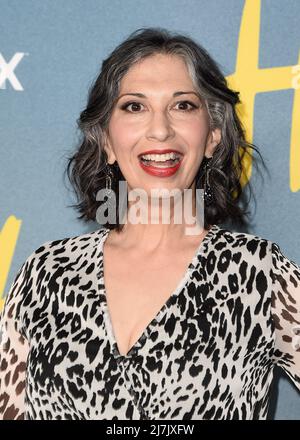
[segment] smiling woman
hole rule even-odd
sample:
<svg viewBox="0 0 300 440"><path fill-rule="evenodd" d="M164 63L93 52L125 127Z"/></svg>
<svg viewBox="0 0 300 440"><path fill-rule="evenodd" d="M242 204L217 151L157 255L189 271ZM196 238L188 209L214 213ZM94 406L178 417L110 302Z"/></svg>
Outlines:
<svg viewBox="0 0 300 440"><path fill-rule="evenodd" d="M152 420L217 419L267 419L274 365L280 365L300 390L300 267L284 255L276 243L252 234L235 232L220 226L221 222L230 220L244 225L246 213L240 205L244 191L240 182L244 167L244 156L258 150L246 140L234 106L239 102L238 93L230 90L218 66L201 46L190 38L163 30L149 28L136 31L117 47L103 63L101 71L90 91L86 108L80 115L81 141L74 154L69 158L66 170L78 197L77 209L84 220L96 220L96 210L105 203L98 200L98 191L104 189L120 196L118 184L125 181L130 191L141 190L148 196L141 200L140 208L152 207L152 190L177 191L180 195L191 189L191 208L197 208L197 190L203 190L204 212L204 228L195 234L186 234L187 218L177 223L176 210L185 211L179 197L172 199L169 222L164 222L165 206L158 205L158 214L153 222L150 208L146 222L122 222L123 217L118 209L115 223L108 222L94 232L44 243L29 256L20 269L7 296L1 319L0 370L0 414L3 419L148 419ZM137 206L128 196L126 202L133 210Z"/></svg>
<svg viewBox="0 0 300 440"><path fill-rule="evenodd" d="M243 191L241 179L247 157L256 165L256 158L252 152L257 152L264 163L260 153L254 145L246 141L243 128L234 107L239 101L239 93L228 88L227 83L217 64L210 56L205 49L185 35L173 35L162 29L141 29L133 33L127 40L120 44L102 64L102 69L90 91L86 108L82 112L78 122L83 136L79 148L69 159L67 173L77 195L78 203L74 205L80 213L79 219L94 220L100 203L96 197L97 192L106 186L106 180L111 177L111 184L116 197L116 223L108 222L102 225L120 232L124 227L119 218L119 182L126 180L129 187L141 187L149 194L149 188L175 188L188 188L204 190L206 169L209 173L210 187L214 189L214 204L206 203L204 221L205 230L210 224L231 221L241 226L246 226L247 205L245 191L253 192L249 181ZM171 151L182 153L180 164L168 163L160 164L159 157L146 162L138 159L149 150L161 155ZM172 177L172 179L148 179L146 174L158 177Z"/></svg>

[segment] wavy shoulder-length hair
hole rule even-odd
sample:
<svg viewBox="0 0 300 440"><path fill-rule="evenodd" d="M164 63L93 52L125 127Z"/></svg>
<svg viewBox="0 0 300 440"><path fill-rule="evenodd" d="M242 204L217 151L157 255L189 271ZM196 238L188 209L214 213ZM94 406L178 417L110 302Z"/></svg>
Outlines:
<svg viewBox="0 0 300 440"><path fill-rule="evenodd" d="M108 125L113 108L119 94L120 82L128 70L136 63L145 58L155 54L177 55L183 59L196 89L202 97L207 108L211 128L221 128L221 141L216 147L211 159L203 158L196 176L196 188L203 189L204 168L208 161L211 168L209 182L214 194L214 203L204 207L204 226L207 230L210 225L229 221L242 226L246 226L249 213L246 209L249 203L244 196L246 187L254 194L249 181L243 188L241 181L242 176L245 172L245 154L251 156L252 163L256 164L253 152L257 152L264 163L263 159L256 146L245 139L245 131L239 118L235 107L240 101L238 92L231 90L219 66L202 46L186 35L171 32L162 28L141 28L130 34L128 38L116 47L110 55L103 61L100 73L90 88L86 107L81 113L77 122L81 137L79 144L76 149L67 159L66 173L77 197L77 203L68 206L74 207L80 212L78 219L95 221L97 210L102 202L96 200L97 192L105 187L107 155L103 147L104 132ZM113 173L112 188L116 195L116 205L119 206L119 180L125 180L116 161L112 168ZM117 208L116 224L110 222L102 226L119 231L123 228Z"/></svg>

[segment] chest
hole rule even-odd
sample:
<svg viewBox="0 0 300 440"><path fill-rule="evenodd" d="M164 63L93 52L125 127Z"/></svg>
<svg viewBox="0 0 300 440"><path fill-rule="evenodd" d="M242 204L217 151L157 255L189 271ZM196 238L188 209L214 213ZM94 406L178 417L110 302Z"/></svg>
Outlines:
<svg viewBox="0 0 300 440"><path fill-rule="evenodd" d="M131 258L119 252L115 252L108 247L104 251L104 275L105 293L111 324L120 354L126 355L161 309L179 285L183 282L194 253L193 249L183 252L178 252L175 258L171 256L167 257L157 257L154 262L152 258Z"/></svg>

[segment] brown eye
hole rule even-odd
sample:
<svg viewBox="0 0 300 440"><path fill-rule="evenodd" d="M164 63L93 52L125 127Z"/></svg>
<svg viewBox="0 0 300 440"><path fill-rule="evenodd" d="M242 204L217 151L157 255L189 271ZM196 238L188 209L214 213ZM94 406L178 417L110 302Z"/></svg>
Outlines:
<svg viewBox="0 0 300 440"><path fill-rule="evenodd" d="M140 103L134 101L132 102L128 102L122 105L121 108L123 110L133 112L138 112L139 109L141 105ZM128 109L131 105L132 106L132 110L128 110Z"/></svg>
<svg viewBox="0 0 300 440"><path fill-rule="evenodd" d="M178 105L182 106L182 104L185 108L183 108L182 107L178 110L187 111L192 111L199 107L197 106L193 103L189 101L179 101L181 102L177 102L176 105ZM190 106L190 108L186 108L186 107L186 106Z"/></svg>

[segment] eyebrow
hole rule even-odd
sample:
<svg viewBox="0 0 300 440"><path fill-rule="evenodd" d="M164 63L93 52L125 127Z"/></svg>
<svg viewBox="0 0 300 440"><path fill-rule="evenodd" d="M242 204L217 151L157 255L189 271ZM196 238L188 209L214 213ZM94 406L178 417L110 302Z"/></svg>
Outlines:
<svg viewBox="0 0 300 440"><path fill-rule="evenodd" d="M185 94L195 94L200 100L200 98L199 94L193 91L177 91L173 93L173 97L179 96ZM147 96L141 93L128 93L130 92L120 95L117 99L117 101L124 96L128 95L135 96L142 98L147 98Z"/></svg>

